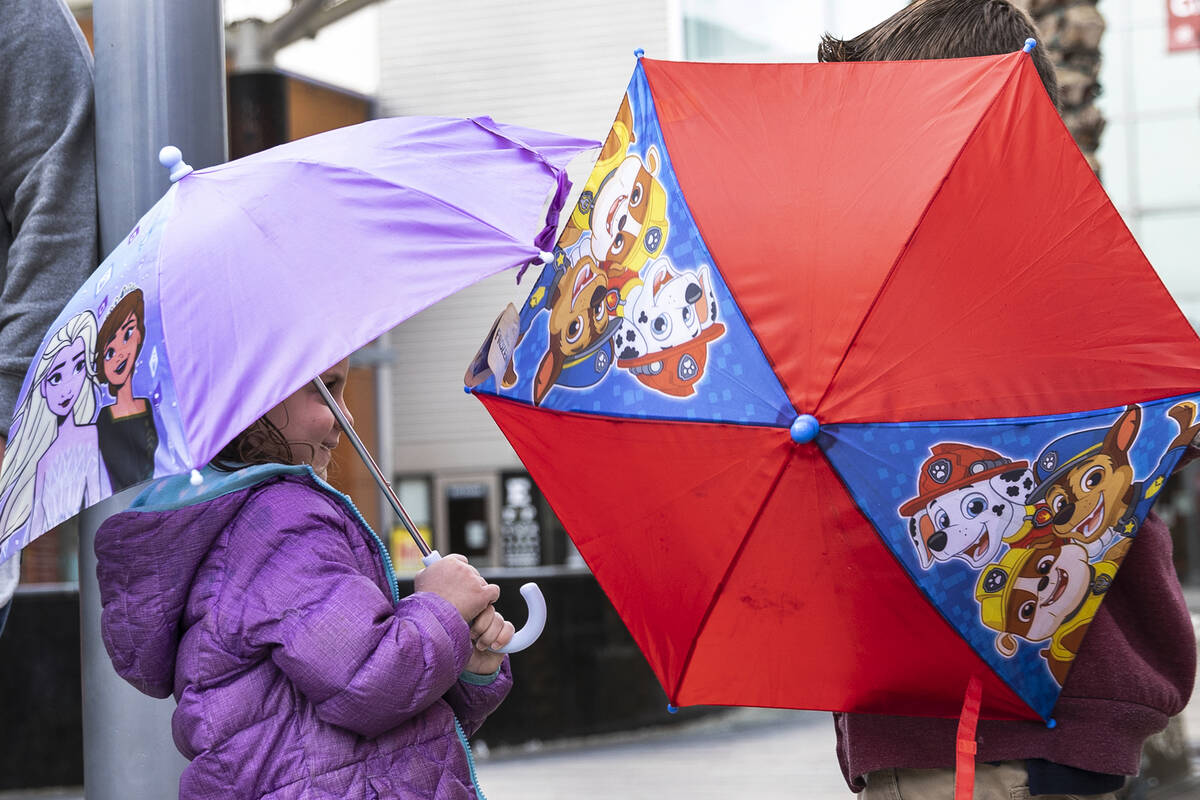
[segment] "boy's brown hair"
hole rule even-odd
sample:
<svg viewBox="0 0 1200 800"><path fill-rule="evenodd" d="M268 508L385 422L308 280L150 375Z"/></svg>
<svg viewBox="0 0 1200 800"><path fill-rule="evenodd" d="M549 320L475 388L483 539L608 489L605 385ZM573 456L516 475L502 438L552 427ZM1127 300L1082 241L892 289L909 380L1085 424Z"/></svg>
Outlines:
<svg viewBox="0 0 1200 800"><path fill-rule="evenodd" d="M1030 55L1050 98L1059 108L1058 87L1054 69L1034 23L1025 11L1004 0L916 0L887 19L855 37L845 40L824 34L816 55L820 62L889 61L971 57L1010 53L1022 49L1027 38L1038 39L1038 45Z"/></svg>

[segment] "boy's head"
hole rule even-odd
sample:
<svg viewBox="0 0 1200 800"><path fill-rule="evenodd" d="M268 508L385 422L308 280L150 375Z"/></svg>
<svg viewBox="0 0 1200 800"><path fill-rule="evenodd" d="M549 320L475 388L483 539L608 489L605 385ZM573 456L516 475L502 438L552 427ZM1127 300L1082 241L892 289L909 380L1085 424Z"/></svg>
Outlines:
<svg viewBox="0 0 1200 800"><path fill-rule="evenodd" d="M818 62L833 62L912 60L970 57L1010 53L1021 49L1028 38L1039 39L1039 45L1031 52L1034 63L1049 96L1057 108L1059 103L1057 82L1053 66L1033 22L1026 12L1006 0L916 0L887 19L855 37L844 40L825 34L818 48Z"/></svg>

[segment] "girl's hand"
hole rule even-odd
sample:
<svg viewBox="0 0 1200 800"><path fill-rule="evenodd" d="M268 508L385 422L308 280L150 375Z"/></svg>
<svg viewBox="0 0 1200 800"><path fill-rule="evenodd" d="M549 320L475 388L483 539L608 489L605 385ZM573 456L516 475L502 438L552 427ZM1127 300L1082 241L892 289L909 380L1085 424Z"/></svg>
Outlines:
<svg viewBox="0 0 1200 800"><path fill-rule="evenodd" d="M492 606L488 606L471 624L471 636L473 644L473 651L466 667L467 671L478 674L487 675L497 671L505 655L493 651L492 647L502 647L510 642L515 632L513 624L505 620Z"/></svg>
<svg viewBox="0 0 1200 800"><path fill-rule="evenodd" d="M450 554L419 571L414 580L414 589L419 592L432 592L451 602L468 623L474 620L499 598L500 592L499 587L486 581L464 556L457 554Z"/></svg>

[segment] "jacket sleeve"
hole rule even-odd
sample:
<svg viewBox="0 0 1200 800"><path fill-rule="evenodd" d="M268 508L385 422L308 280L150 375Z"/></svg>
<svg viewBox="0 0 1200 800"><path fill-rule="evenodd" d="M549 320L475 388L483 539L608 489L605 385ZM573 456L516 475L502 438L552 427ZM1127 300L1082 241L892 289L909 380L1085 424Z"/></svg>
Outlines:
<svg viewBox="0 0 1200 800"><path fill-rule="evenodd" d="M455 684L470 655L469 627L450 603L435 595L421 592L402 599L395 607L374 580L360 570L348 537L360 534L345 531L343 519L313 491L302 496L306 510L299 510L296 493L275 493L275 502L267 504L264 497L247 506L232 527L227 564L228 576L217 608L227 617L217 625L231 636L230 646L251 655L269 656L315 707L319 718L371 738L391 729L433 704Z"/></svg>
<svg viewBox="0 0 1200 800"><path fill-rule="evenodd" d="M26 370L48 327L97 264L97 235L93 108L92 58L85 41L63 0L0 1L0 65L0 169L0 305L0 428L6 429Z"/></svg>
<svg viewBox="0 0 1200 800"><path fill-rule="evenodd" d="M480 727L488 716L495 711L511 690L513 682L509 658L506 655L497 674L493 676L479 676L465 672L460 675L459 679L445 696L468 736L472 736Z"/></svg>

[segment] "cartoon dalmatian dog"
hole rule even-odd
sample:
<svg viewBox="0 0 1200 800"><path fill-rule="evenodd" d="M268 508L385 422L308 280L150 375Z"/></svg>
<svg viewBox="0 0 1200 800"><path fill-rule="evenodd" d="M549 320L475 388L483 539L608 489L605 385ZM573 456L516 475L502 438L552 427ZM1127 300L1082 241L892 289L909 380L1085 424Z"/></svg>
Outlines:
<svg viewBox="0 0 1200 800"><path fill-rule="evenodd" d="M616 340L618 358L617 366L628 371L647 387L668 395L686 397L694 393L694 385L704 373L708 343L723 335L726 327L717 321L718 306L709 268L705 265L694 271L676 271L667 258L660 258L651 265L640 282L630 290L623 326Z"/></svg>
<svg viewBox="0 0 1200 800"><path fill-rule="evenodd" d="M900 506L899 513L908 518L910 537L922 569L928 569L935 563L958 558L978 569L993 561L1000 553L1004 545L1031 544L1044 538L1045 527L1051 515L1047 508L1026 505L1026 499L1036 484L1027 461L1013 461L992 450L963 443L945 442L933 445L918 480L918 495Z"/></svg>

